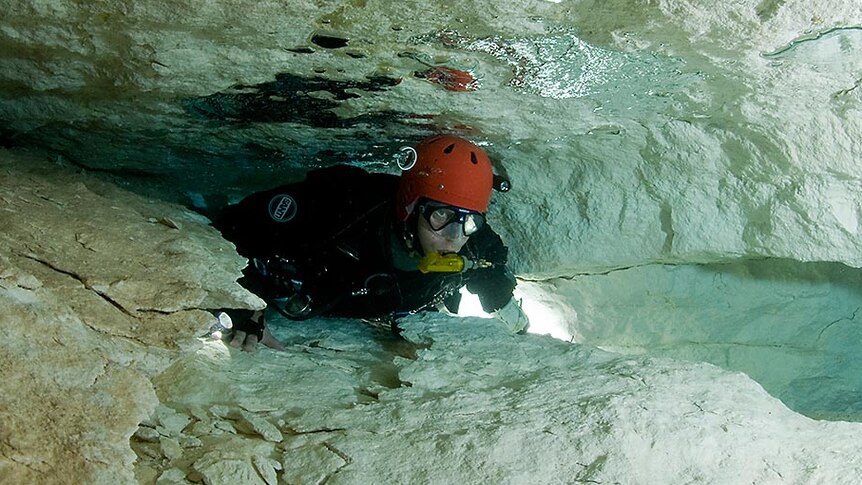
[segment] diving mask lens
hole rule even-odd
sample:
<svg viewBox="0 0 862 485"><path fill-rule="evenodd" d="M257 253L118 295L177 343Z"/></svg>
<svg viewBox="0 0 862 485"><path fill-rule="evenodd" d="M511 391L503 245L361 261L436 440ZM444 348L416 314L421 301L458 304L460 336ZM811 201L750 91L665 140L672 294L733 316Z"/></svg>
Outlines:
<svg viewBox="0 0 862 485"><path fill-rule="evenodd" d="M427 206L423 212L423 214L433 230L438 232L449 226L448 232L457 231L461 232L464 236L470 236L474 234L484 225L485 219L481 213L470 211L449 206ZM458 226L450 226L454 223L458 223Z"/></svg>
<svg viewBox="0 0 862 485"><path fill-rule="evenodd" d="M469 213L465 215L463 223L463 231L466 236L470 236L478 231L484 224L485 219L483 215L478 213Z"/></svg>

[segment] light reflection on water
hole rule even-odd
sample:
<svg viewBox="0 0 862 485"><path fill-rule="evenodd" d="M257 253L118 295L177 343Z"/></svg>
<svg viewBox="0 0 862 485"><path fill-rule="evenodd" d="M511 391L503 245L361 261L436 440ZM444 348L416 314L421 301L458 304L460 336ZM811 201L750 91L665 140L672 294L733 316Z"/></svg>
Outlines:
<svg viewBox="0 0 862 485"><path fill-rule="evenodd" d="M592 45L578 38L572 29L556 28L543 35L506 38L497 36L480 38L472 38L450 31L440 32L437 37L442 43L468 51L487 53L510 66L514 74L508 86L539 96L558 99L590 97L596 99L604 108L640 109L644 99L668 97L683 87L699 79L700 75L683 72L684 61L640 52L632 53L611 50Z"/></svg>

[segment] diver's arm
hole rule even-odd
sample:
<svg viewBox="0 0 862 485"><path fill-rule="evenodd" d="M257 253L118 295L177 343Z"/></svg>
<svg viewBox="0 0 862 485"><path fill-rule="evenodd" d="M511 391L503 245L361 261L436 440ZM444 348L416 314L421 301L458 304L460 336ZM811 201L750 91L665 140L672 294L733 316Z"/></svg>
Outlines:
<svg viewBox="0 0 862 485"><path fill-rule="evenodd" d="M493 314L495 318L503 323L512 333L521 334L526 333L529 327L529 319L522 309L519 302L515 298L511 298L509 302Z"/></svg>

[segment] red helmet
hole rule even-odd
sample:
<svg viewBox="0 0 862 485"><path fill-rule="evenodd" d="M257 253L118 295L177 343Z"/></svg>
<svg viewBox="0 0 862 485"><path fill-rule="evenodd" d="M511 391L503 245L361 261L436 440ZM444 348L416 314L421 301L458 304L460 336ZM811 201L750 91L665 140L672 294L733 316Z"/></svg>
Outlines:
<svg viewBox="0 0 862 485"><path fill-rule="evenodd" d="M483 150L467 140L455 136L439 135L420 142L416 147L416 163L412 168L402 173L400 180L396 201L397 218L402 221L407 220L419 199L423 197L454 206L483 213L487 211L493 184L493 169L489 158Z"/></svg>

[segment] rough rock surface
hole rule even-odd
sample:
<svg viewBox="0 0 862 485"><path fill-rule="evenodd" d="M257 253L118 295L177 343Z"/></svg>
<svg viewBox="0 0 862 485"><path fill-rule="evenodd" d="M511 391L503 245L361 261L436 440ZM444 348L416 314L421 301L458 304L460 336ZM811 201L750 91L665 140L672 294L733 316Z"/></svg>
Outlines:
<svg viewBox="0 0 862 485"><path fill-rule="evenodd" d="M110 0L88 3L0 0L0 28L0 137L6 145L49 147L72 162L116 175L143 191L238 194L296 176L308 167L347 161L395 172L390 156L400 146L438 130L459 133L486 144L495 162L512 177L514 190L496 202L490 215L514 248L516 272L547 276L625 267L646 262L718 262L744 257L779 257L807 261L838 261L862 268L862 195L857 166L862 135L862 39L862 7L856 0L739 0L731 6L699 0L595 1L392 2L388 0L317 2L217 1L205 5L172 0L131 6ZM413 75L430 65L468 69L480 82L473 92L452 92ZM345 47L323 46L314 40L319 33L345 40Z"/></svg>
<svg viewBox="0 0 862 485"><path fill-rule="evenodd" d="M271 483L273 475L287 483L586 483L854 483L862 477L860 423L817 422L792 412L748 377L711 366L644 357L625 357L536 335L512 336L491 319L458 320L431 314L404 323L406 341L397 341L387 333L352 321L318 320L285 323L274 331L287 345L287 351L243 354L214 341L176 364L155 381L162 401L202 423L220 419L216 414L192 411L228 401L239 408L216 411L241 420L239 409L249 409L283 431L284 440L276 444L253 432L216 432L212 427L188 428L205 446L187 450L181 459L149 458L140 452L139 477L154 476L180 468L191 481L203 474L208 483Z"/></svg>
<svg viewBox="0 0 862 485"><path fill-rule="evenodd" d="M612 272L605 275L586 275L541 284L544 290L557 296L553 311L567 318L559 324L581 341L617 352L654 355L712 363L728 369L745 372L791 408L809 417L862 421L862 364L857 357L862 334L858 321L862 313L862 270L835 263L808 263L766 259L724 264L693 266L651 265Z"/></svg>
<svg viewBox="0 0 862 485"><path fill-rule="evenodd" d="M862 268L862 189L857 162L862 158L862 4L856 0L655 0L480 1L476 2L363 0L282 2L237 0L151 2L0 0L0 146L49 149L53 158L118 181L136 191L176 200L187 195L204 206L213 195L233 196L293 177L310 167L345 161L392 172L391 152L434 131L455 132L481 142L514 183L512 193L494 199L489 218L510 244L516 273L542 278L635 269L547 283L565 303L569 332L623 350L704 359L753 373L777 396L792 388L820 412L822 385L835 383L828 412L858 413L860 386L852 345L857 340L858 284L848 280L822 282L818 272L746 274L746 262L732 280L745 290L729 293L709 265L758 258L837 262ZM207 319L197 308L258 305L232 283L240 263L227 246L187 212L138 198L55 169L24 169L22 156L3 152L0 251L2 301L4 390L17 385L22 391L1 397L0 477L43 482L49 475L112 482L128 480L131 455L121 440L156 404L147 380L169 364ZM295 414L322 401L306 388L286 399L271 381L249 388L266 362L238 380L180 378L207 366L192 359L167 371L186 386L175 389L159 378L161 396L196 396L205 407L163 411L136 431L136 451L157 463L136 469L143 482L236 479L315 481L361 473L351 439L314 441L332 428L310 428L307 446L295 444L272 414L285 406ZM368 355L327 376L331 403L371 402L398 385L402 360L366 370ZM752 464L742 476L753 481L841 481L827 473L843 468L792 445L816 470L807 477L765 446L750 453L778 466L774 476ZM332 352L355 352L356 344L341 340L332 349L306 343L290 371L313 380ZM454 92L414 74L432 65L464 69L478 80L475 90ZM632 467L599 454L582 464L587 482L600 467L608 480ZM803 421L811 449L827 449L820 433L829 426ZM709 481L671 468L656 472L671 481ZM439 448L476 445L457 428ZM345 40L346 47L324 46L314 36L321 33ZM735 467L742 458L723 443L718 455ZM90 399L87 412L67 412L65 404ZM607 413L643 417L621 405ZM689 463L709 460L679 451ZM356 375L367 381L356 398ZM705 431L693 441L719 440ZM732 437L759 443L764 441L749 434ZM694 265L668 276L674 265Z"/></svg>
<svg viewBox="0 0 862 485"><path fill-rule="evenodd" d="M139 424L158 404L150 379L182 354L198 346L195 337L205 331L213 321L206 308L234 307L259 308L262 302L234 283L245 262L202 218L178 207L145 199L34 157L2 150L0 154L0 308L0 370L0 477L4 483L127 483L133 480L131 465L135 458L127 441Z"/></svg>

